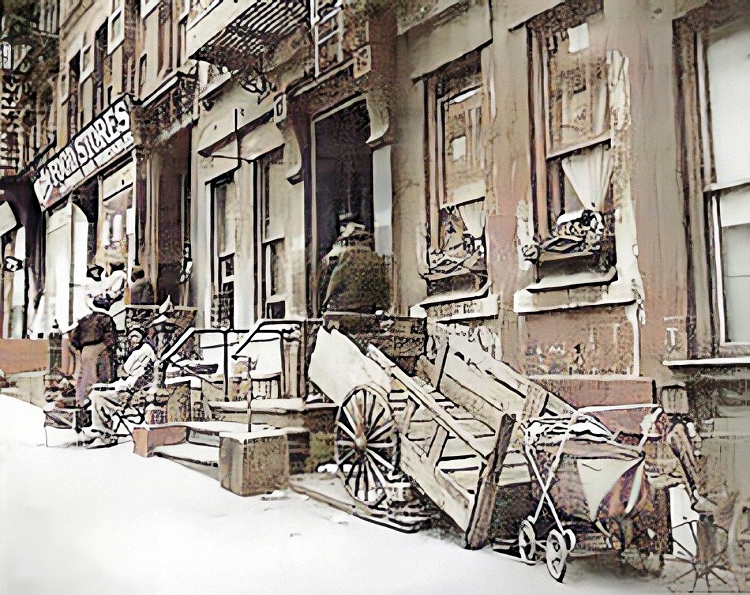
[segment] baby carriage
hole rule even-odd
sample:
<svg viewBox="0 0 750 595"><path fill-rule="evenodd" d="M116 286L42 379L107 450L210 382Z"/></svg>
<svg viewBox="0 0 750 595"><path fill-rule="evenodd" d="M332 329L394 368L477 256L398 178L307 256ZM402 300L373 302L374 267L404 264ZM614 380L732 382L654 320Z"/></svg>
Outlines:
<svg viewBox="0 0 750 595"><path fill-rule="evenodd" d="M522 521L519 533L519 555L524 562L533 563L537 556L537 544L543 543L547 568L553 578L562 582L566 571L568 554L575 548L580 533L600 533L611 548L616 537L607 525L632 517L646 502L648 492L645 477L646 458L643 446L661 409L654 405L625 405L618 407L592 407L580 409L568 415L531 419L524 426L524 452L531 472L533 492L539 497L534 512ZM627 444L591 414L597 412L614 411L627 409L647 409L641 426L642 436L638 444Z"/></svg>

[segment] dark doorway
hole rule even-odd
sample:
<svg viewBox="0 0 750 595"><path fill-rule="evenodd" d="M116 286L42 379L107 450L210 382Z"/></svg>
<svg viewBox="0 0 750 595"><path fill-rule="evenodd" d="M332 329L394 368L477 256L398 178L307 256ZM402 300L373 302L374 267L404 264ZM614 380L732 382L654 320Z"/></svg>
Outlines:
<svg viewBox="0 0 750 595"><path fill-rule="evenodd" d="M158 240L157 244L158 274L156 285L156 298L158 303L162 303L168 296L174 304L180 304L180 275L184 245L184 230L188 216L184 208L189 190L189 149L190 135L189 130L182 130L173 137L164 151L158 191Z"/></svg>
<svg viewBox="0 0 750 595"><path fill-rule="evenodd" d="M314 123L315 147L314 155L315 163L315 205L313 225L316 233L313 244L313 254L318 268L345 226L351 222L363 225L367 231L373 232L373 182L372 151L366 142L370 135L370 123L366 103L362 101L341 109ZM313 276L316 287L310 296L314 300L313 309L317 314L320 307L317 286L320 270L316 270Z"/></svg>

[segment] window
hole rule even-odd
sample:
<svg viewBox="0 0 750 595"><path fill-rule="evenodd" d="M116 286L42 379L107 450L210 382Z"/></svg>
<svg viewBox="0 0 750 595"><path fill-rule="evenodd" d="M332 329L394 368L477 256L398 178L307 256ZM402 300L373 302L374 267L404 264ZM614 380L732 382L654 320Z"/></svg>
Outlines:
<svg viewBox="0 0 750 595"><path fill-rule="evenodd" d="M235 235L237 212L237 203L235 185L231 177L226 177L212 183L213 217L214 273L213 278L215 290L213 324L218 327L231 327L233 323L235 251Z"/></svg>
<svg viewBox="0 0 750 595"><path fill-rule="evenodd" d="M143 93L147 78L147 55L142 55L139 61L139 92Z"/></svg>
<svg viewBox="0 0 750 595"><path fill-rule="evenodd" d="M101 221L102 227L99 241L102 259L105 264L118 263L127 263L128 248L126 223L128 209L131 205L131 191L127 190L103 200Z"/></svg>
<svg viewBox="0 0 750 595"><path fill-rule="evenodd" d="M269 318L283 318L285 314L286 270L286 259L284 237L284 225L286 219L283 202L273 200L272 196L278 196L278 188L286 182L281 150L277 150L260 158L257 163L256 187L258 191L258 198L256 202L256 220L260 230L257 256L258 266L256 277L258 281L258 316Z"/></svg>
<svg viewBox="0 0 750 595"><path fill-rule="evenodd" d="M532 159L535 183L534 192L536 245L525 251L526 257L537 265L538 277L583 272L608 273L614 263L614 222L611 187L612 163L610 152L611 133L606 34L603 25L601 0L577 0L560 5L529 22L532 62L531 75L534 155Z"/></svg>
<svg viewBox="0 0 750 595"><path fill-rule="evenodd" d="M68 138L69 140L78 132L79 126L79 77L80 73L79 60L79 54L76 54L74 58L70 61L68 71L68 95L67 116Z"/></svg>
<svg viewBox="0 0 750 595"><path fill-rule="evenodd" d="M165 0L160 3L159 9L158 46L158 73L168 72L172 69L173 43L172 5L171 0Z"/></svg>
<svg viewBox="0 0 750 595"><path fill-rule="evenodd" d="M183 64L187 57L187 16L178 22L177 45L177 51L176 64L178 67Z"/></svg>
<svg viewBox="0 0 750 595"><path fill-rule="evenodd" d="M702 31L698 41L699 51L705 58L699 65L699 92L702 104L703 153L706 164L705 194L710 207L714 231L716 280L720 338L723 343L750 343L750 317L746 314L750 309L750 216L750 146L747 141L750 136L750 17Z"/></svg>
<svg viewBox="0 0 750 595"><path fill-rule="evenodd" d="M110 14L108 18L108 27L109 31L108 44L108 53L111 54L124 40L125 33L124 20L124 0L113 0Z"/></svg>
<svg viewBox="0 0 750 595"><path fill-rule="evenodd" d="M105 62L107 62L107 23L98 29L95 35L94 48L94 64L92 80L93 80L93 115L96 116L102 111L108 102L105 93Z"/></svg>
<svg viewBox="0 0 750 595"><path fill-rule="evenodd" d="M466 287L466 282L476 288L486 280L485 240L484 233L485 219L484 200L486 191L483 122L484 92L478 54L473 54L461 62L454 64L428 81L428 142L431 196L429 208L430 218L427 280L432 292Z"/></svg>

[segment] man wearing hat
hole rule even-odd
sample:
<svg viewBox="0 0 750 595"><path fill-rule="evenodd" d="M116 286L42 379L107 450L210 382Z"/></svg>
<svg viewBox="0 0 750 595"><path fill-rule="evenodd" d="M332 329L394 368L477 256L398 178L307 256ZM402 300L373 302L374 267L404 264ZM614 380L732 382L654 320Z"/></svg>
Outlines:
<svg viewBox="0 0 750 595"><path fill-rule="evenodd" d="M89 395L92 409L92 422L91 429L104 444L111 444L116 442L117 438L114 434L113 419L113 413L124 409L149 384L149 374L157 358L153 346L146 340L144 331L140 328L132 328L128 334L128 338L132 351L121 368L120 379L110 384L102 384L94 385Z"/></svg>

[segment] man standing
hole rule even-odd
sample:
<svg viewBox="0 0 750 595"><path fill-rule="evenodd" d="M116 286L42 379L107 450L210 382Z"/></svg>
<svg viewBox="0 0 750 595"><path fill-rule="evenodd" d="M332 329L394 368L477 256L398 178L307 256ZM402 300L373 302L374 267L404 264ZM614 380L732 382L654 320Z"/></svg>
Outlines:
<svg viewBox="0 0 750 595"><path fill-rule="evenodd" d="M75 327L69 332L69 343L76 351L76 355L80 362L76 382L76 401L78 405L82 405L91 386L97 382L110 382L114 376L114 364L116 353L117 335L114 321L110 315L104 312L94 311L80 319Z"/></svg>

